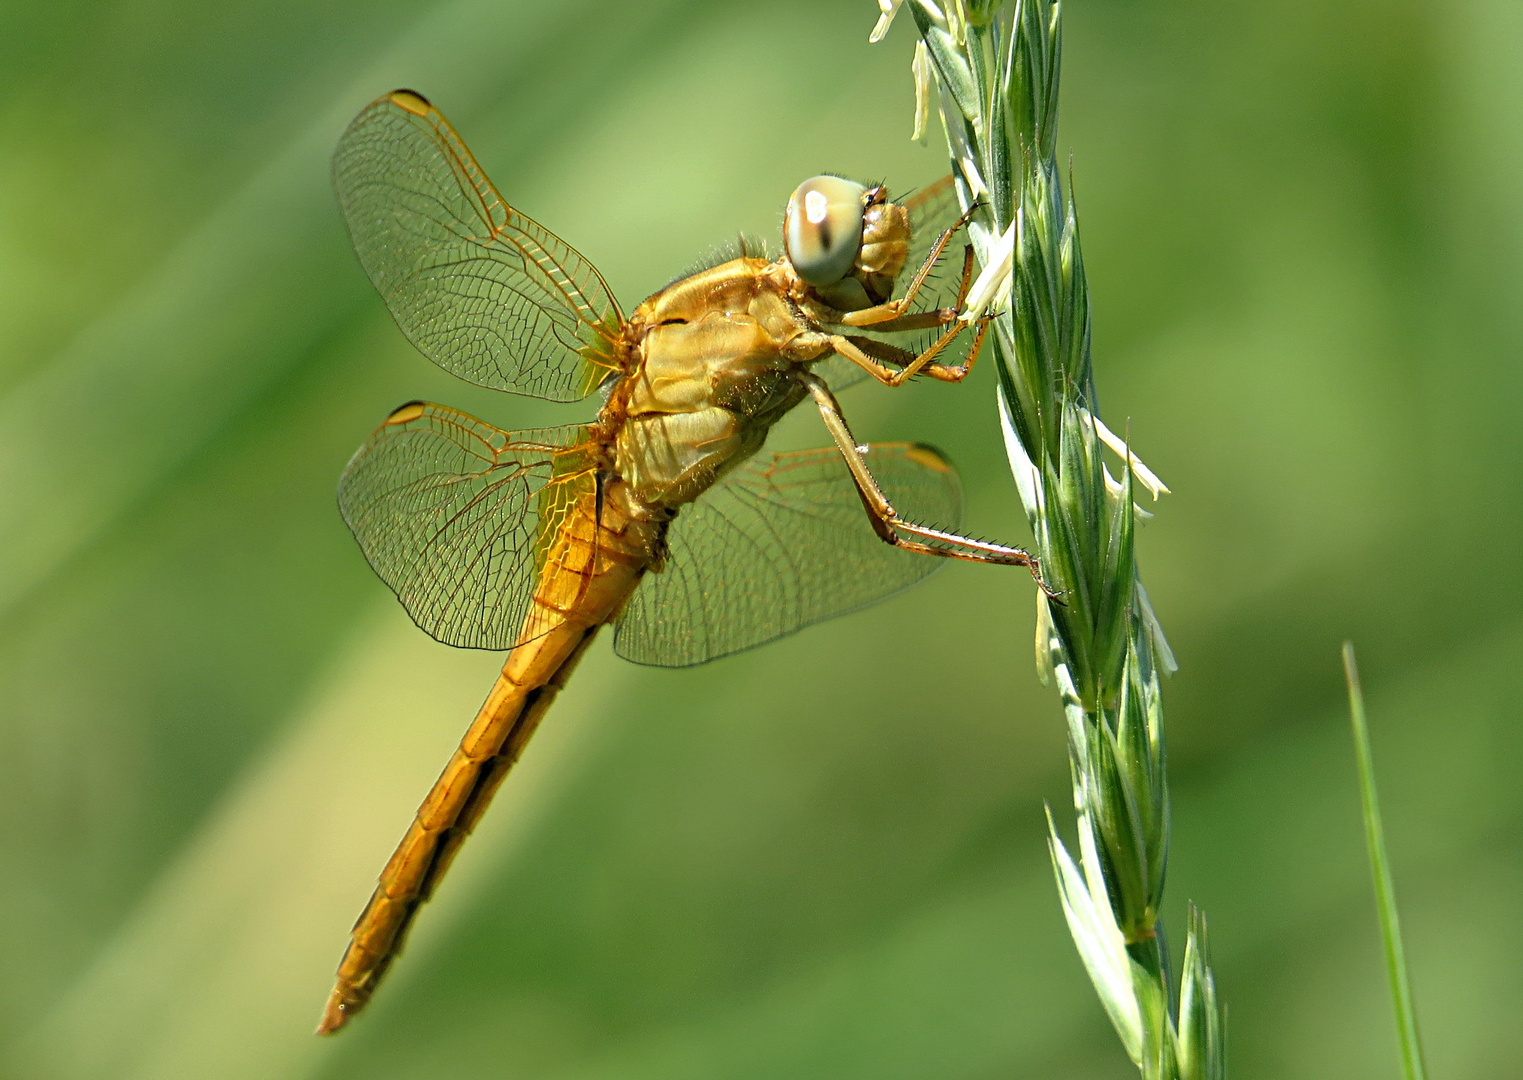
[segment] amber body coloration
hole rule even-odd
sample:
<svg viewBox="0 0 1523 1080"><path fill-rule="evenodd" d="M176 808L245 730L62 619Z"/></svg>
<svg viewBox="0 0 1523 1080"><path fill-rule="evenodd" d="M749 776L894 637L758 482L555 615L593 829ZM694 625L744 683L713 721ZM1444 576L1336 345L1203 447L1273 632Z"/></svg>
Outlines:
<svg viewBox="0 0 1523 1080"><path fill-rule="evenodd" d="M1026 552L917 523L922 515L956 526L956 475L933 449L903 443L861 448L850 435L827 380L812 370L825 360L894 386L916 373L956 382L973 362L982 326L958 319L971 257L952 306L917 312L910 305L961 221L929 238L920 266L907 266L914 249L912 207L889 201L881 188L847 188L848 271L824 285L806 283L788 257L770 260L743 255L676 281L623 317L595 269L569 246L503 202L452 128L421 95L399 90L367 107L346 132L335 158L335 181L358 255L407 336L441 366L485 386L571 401L601 387L605 399L594 424L510 433L441 406L412 402L393 413L351 461L340 487L340 507L370 561L423 629L448 644L510 650L501 675L386 867L352 934L318 1031L333 1032L368 1001L412 922L601 625L616 625L615 650L639 662L685 666L744 649L870 602L925 575L934 555L1037 568ZM835 443L828 450L759 456L771 426L805 399L813 399ZM791 236L818 226L823 246L839 245L841 229L817 200L789 206ZM885 335L930 330L929 347L916 351L894 346ZM941 362L948 344L966 331L971 344L960 366ZM890 298L905 269L916 271L900 300Z"/></svg>

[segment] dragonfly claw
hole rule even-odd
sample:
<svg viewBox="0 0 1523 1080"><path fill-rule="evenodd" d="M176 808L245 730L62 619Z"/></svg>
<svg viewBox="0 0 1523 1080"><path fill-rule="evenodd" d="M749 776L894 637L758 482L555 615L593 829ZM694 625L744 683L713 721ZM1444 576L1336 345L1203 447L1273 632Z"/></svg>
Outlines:
<svg viewBox="0 0 1523 1080"><path fill-rule="evenodd" d="M1063 607L1068 606L1063 598L1066 594L1063 590L1057 589L1047 583L1042 575L1040 560L1036 556L1031 556L1027 565L1036 583L1043 592L1049 601Z"/></svg>

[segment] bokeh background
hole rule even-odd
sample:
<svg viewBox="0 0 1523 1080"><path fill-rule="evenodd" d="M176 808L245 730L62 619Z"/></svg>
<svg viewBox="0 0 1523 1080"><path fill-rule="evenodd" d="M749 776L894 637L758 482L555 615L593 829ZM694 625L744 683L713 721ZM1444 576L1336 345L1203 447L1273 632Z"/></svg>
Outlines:
<svg viewBox="0 0 1523 1080"><path fill-rule="evenodd" d="M943 173L942 155L910 143L909 25L870 48L871 2L641 3L66 0L0 5L0 1004L0 1073L23 1080L398 1078L1128 1077L1132 1074L1067 941L1044 849L1042 803L1068 804L1061 716L1032 671L1030 580L961 564L881 606L699 670L644 670L595 650L462 857L371 1010L335 1041L310 1036L348 929L393 843L493 679L498 657L439 647L414 629L361 559L332 503L346 457L390 408L416 396L449 402L509 427L585 416L474 389L439 372L403 342L353 259L327 181L327 156L348 118L394 85L421 89L452 117L509 197L590 255L629 307L739 228L772 236L792 185L827 168L908 187ZM1173 487L1140 541L1144 575L1183 666L1166 688L1175 818L1169 920L1178 930L1186 897L1210 913L1236 1078L1391 1077L1397 1065L1361 839L1336 649L1349 636L1361 649L1397 881L1433 1076L1523 1076L1523 782L1523 423L1523 7L1514 0L1335 0L1299 8L1240 0L1077 0L1068 13L1061 146L1072 151L1095 307L1096 366L1105 416ZM845 404L864 438L931 440L961 463L975 532L1021 539L985 369L967 385L853 390ZM781 437L823 444L816 420L798 417Z"/></svg>

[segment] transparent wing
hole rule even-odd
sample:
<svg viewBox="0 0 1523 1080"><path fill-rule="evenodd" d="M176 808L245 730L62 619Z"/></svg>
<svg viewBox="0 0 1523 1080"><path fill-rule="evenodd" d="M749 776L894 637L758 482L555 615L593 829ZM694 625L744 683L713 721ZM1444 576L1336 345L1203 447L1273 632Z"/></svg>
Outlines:
<svg viewBox="0 0 1523 1080"><path fill-rule="evenodd" d="M942 232L954 225L963 213L953 176L949 174L899 201L909 211L911 224L911 240L905 275L900 278L898 292L901 296L910 277L919 267ZM954 286L961 267L960 233L950 242L938 267L938 274L945 277L949 268L953 270Z"/></svg>
<svg viewBox="0 0 1523 1080"><path fill-rule="evenodd" d="M872 603L927 576L943 561L898 550L877 538L838 450L832 448L776 455L744 464L675 518L668 534L669 558L663 572L648 574L618 618L614 646L619 655L636 662L664 666L689 666L747 649ZM924 445L895 443L871 445L866 462L897 509L911 520L956 528L961 514L960 486L955 471L938 452Z"/></svg>
<svg viewBox="0 0 1523 1080"><path fill-rule="evenodd" d="M448 120L420 95L400 89L372 103L355 118L341 138L333 162L333 180L358 257L407 338L440 367L479 385L559 401L575 401L587 396L616 367L613 345L623 318L598 271L565 242L505 203Z"/></svg>
<svg viewBox="0 0 1523 1080"><path fill-rule="evenodd" d="M418 626L444 644L504 651L549 629L526 622L543 552L569 514L588 506L596 484L589 427L577 426L508 432L444 406L414 402L395 411L354 455L341 478L338 494L340 510L372 567L395 593Z"/></svg>

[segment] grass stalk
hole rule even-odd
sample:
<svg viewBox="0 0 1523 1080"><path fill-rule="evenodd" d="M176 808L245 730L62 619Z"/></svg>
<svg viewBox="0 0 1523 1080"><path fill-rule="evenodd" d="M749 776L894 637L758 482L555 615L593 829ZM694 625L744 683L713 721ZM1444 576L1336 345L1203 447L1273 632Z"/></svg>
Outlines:
<svg viewBox="0 0 1523 1080"><path fill-rule="evenodd" d="M1397 1027L1405 1080L1425 1080L1426 1072L1415 1013L1378 801L1363 696L1352 642L1344 642L1342 657L1349 698L1350 717L1357 764L1364 828L1388 977Z"/></svg>
<svg viewBox="0 0 1523 1080"><path fill-rule="evenodd" d="M1169 812L1160 679L1176 666L1137 572L1134 545L1140 487L1156 498L1167 489L1101 421L1090 356L1090 308L1075 205L1057 165L1056 145L1062 28L1060 5L1050 0L910 0L904 4L916 23L917 135L927 114L939 111L963 205L977 207L968 232L982 271L969 296L970 317L993 311L990 339L998 376L998 402L1010 465L1047 580L1062 592L1062 604L1038 593L1037 666L1043 681L1056 686L1067 722L1077 833L1077 857L1064 845L1049 809L1049 843L1062 906L1078 952L1129 1056L1144 1077L1168 1080L1220 1080L1225 1076L1224 1013L1212 976L1204 915L1191 908L1177 993L1159 914L1168 854ZM877 40L902 3L881 0L884 14L872 36Z"/></svg>

